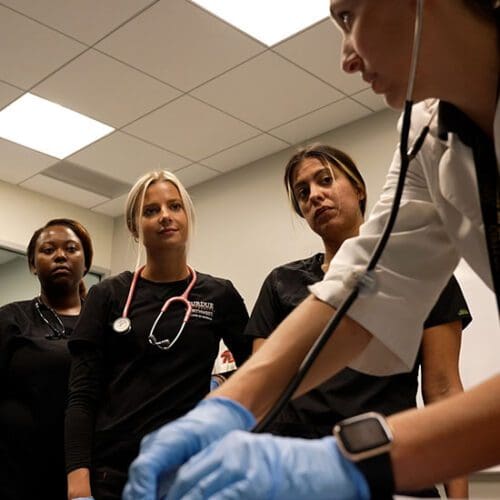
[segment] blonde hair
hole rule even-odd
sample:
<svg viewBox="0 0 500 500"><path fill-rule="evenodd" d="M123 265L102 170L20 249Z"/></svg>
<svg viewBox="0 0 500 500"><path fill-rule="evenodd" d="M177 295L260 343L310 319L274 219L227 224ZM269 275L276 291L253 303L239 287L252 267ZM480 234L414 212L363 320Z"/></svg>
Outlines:
<svg viewBox="0 0 500 500"><path fill-rule="evenodd" d="M157 182L169 182L177 188L186 214L188 230L187 247L188 248L194 231L195 217L195 212L193 203L187 191L177 177L172 173L166 170L159 170L147 173L138 179L130 191L127 198L125 209L125 216L127 228L139 245L138 257L136 267L139 266L143 244L143 236L139 222L144 206L144 202L147 190L151 185Z"/></svg>

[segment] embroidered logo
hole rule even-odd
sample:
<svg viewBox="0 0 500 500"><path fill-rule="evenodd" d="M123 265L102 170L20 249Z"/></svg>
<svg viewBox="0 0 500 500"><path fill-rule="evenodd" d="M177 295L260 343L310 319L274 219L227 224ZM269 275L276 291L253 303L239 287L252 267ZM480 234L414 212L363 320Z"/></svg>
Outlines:
<svg viewBox="0 0 500 500"><path fill-rule="evenodd" d="M209 320L213 320L214 314L214 303L210 302L200 301L191 301L192 311L192 317Z"/></svg>

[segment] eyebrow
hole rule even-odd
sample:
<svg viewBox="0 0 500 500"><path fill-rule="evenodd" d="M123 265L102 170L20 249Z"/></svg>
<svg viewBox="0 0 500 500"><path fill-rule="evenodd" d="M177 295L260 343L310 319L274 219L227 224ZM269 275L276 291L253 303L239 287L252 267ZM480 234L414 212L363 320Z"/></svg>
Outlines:
<svg viewBox="0 0 500 500"><path fill-rule="evenodd" d="M319 169L313 174L313 178L317 177L326 171L330 174L334 176L335 174L335 170L333 170L333 165L332 167L332 171L328 166L324 165L323 164L323 168ZM301 186L306 185L309 183L305 180L300 180L298 181L292 185L292 190L294 190L298 187L303 187Z"/></svg>

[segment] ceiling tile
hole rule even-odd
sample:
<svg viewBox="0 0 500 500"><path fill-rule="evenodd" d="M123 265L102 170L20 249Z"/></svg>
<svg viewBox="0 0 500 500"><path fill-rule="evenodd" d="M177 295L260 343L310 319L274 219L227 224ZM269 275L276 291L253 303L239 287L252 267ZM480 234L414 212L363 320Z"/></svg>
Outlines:
<svg viewBox="0 0 500 500"><path fill-rule="evenodd" d="M221 172L226 172L247 164L286 148L290 145L283 141L266 134L261 135L251 139L212 156L203 160L202 163Z"/></svg>
<svg viewBox="0 0 500 500"><path fill-rule="evenodd" d="M264 49L264 46L186 0L166 0L158 3L98 44L97 48L150 74L182 90L188 90L240 63Z"/></svg>
<svg viewBox="0 0 500 500"><path fill-rule="evenodd" d="M34 191L86 208L90 208L107 200L105 197L73 186L55 179L50 178L43 175L39 174L20 184L21 187Z"/></svg>
<svg viewBox="0 0 500 500"><path fill-rule="evenodd" d="M115 28L148 5L154 3L152 0L87 0L83 1L53 0L46 2L35 0L2 0L2 3L70 36L90 45L94 43L111 30Z"/></svg>
<svg viewBox="0 0 500 500"><path fill-rule="evenodd" d="M359 74L351 75L342 71L339 61L341 50L342 36L329 19L314 26L276 46L273 50L311 72L341 91L349 95L364 89L368 86L361 78Z"/></svg>
<svg viewBox="0 0 500 500"><path fill-rule="evenodd" d="M43 170L58 161L58 159L27 148L6 140L0 138L0 179L15 184L21 182Z"/></svg>
<svg viewBox="0 0 500 500"><path fill-rule="evenodd" d="M106 175L126 182L133 183L142 175L149 171L159 169L176 170L191 163L190 161L136 138L121 132L116 132L91 145L68 158L69 160Z"/></svg>
<svg viewBox="0 0 500 500"><path fill-rule="evenodd" d="M32 93L56 102L74 110L117 128L126 124L180 95L179 91L128 66L94 50L89 50L33 89Z"/></svg>
<svg viewBox="0 0 500 500"><path fill-rule="evenodd" d="M338 91L285 60L278 55L271 52L267 52L243 64L193 91L191 94L264 130L268 130L307 112L343 97Z"/></svg>
<svg viewBox="0 0 500 500"><path fill-rule="evenodd" d="M218 172L197 164L193 164L178 171L175 174L179 179L184 186L184 187L188 188L206 181L218 175Z"/></svg>
<svg viewBox="0 0 500 500"><path fill-rule="evenodd" d="M62 160L42 172L46 176L85 190L90 191L103 196L108 199L112 199L128 192L132 184L124 182L120 179L112 178L108 176L67 160Z"/></svg>
<svg viewBox="0 0 500 500"><path fill-rule="evenodd" d="M168 150L195 161L208 156L259 134L259 131L239 121L216 109L188 96L184 96L130 125L124 129L131 134L163 147Z"/></svg>
<svg viewBox="0 0 500 500"><path fill-rule="evenodd" d="M348 98L342 100L311 113L282 126L272 130L273 134L293 144L299 143L362 117L369 115L371 111Z"/></svg>
<svg viewBox="0 0 500 500"><path fill-rule="evenodd" d="M4 7L0 6L0 30L2 38L2 50L0 50L0 79L27 90L33 85L84 50L85 46L61 34Z"/></svg>
<svg viewBox="0 0 500 500"><path fill-rule="evenodd" d="M388 107L383 97L379 95L374 93L371 88L370 88L357 94L351 97L374 111L378 111L383 109L387 109Z"/></svg>
<svg viewBox="0 0 500 500"><path fill-rule="evenodd" d="M124 215L125 211L125 207L126 201L128 195L122 195L122 196L93 207L92 210L93 211L104 214L109 216L116 217Z"/></svg>
<svg viewBox="0 0 500 500"><path fill-rule="evenodd" d="M2 82L0 82L0 109L1 109L9 104L24 93L23 91L17 88Z"/></svg>

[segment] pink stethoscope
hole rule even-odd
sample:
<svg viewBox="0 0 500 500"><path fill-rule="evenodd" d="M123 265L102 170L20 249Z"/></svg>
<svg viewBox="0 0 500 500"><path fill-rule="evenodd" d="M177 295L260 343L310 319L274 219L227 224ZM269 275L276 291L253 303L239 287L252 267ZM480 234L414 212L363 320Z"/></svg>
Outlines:
<svg viewBox="0 0 500 500"><path fill-rule="evenodd" d="M185 326L191 315L192 307L188 299L188 295L196 283L197 277L195 270L187 265L191 278L190 282L182 295L172 297L165 301L151 328L148 337L149 343L161 349L166 350L171 349L180 337ZM182 323L178 332L173 340L166 339L158 341L155 337L154 332L159 321L164 313L173 302L180 302L184 304L186 311ZM134 293L137 281L141 273L145 266L136 270L130 287L126 303L121 317L116 319L113 323L113 329L116 333L125 335L131 331L131 321L128 317L129 310Z"/></svg>

